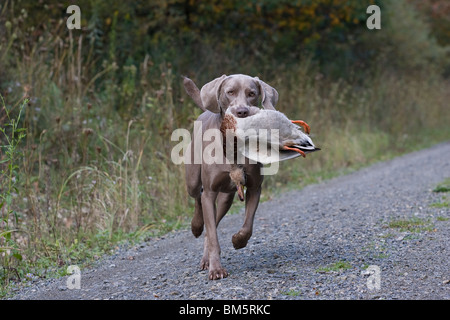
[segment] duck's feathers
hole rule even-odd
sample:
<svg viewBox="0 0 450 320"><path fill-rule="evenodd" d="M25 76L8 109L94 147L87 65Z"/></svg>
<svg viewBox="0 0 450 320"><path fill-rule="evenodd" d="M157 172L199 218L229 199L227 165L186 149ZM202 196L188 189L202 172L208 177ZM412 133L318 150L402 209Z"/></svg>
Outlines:
<svg viewBox="0 0 450 320"><path fill-rule="evenodd" d="M234 128L237 138L244 142L240 147L238 143L238 151L251 160L265 164L296 158L301 155L299 152L288 150L283 150L283 146L287 146L301 150L305 154L320 150L314 144L310 137L288 119L283 113L273 110L252 110L252 115L248 117L244 118L235 117L232 112L227 112L225 117L233 117ZM274 141L270 139L271 129L278 129L279 138ZM267 131L260 131L265 128Z"/></svg>

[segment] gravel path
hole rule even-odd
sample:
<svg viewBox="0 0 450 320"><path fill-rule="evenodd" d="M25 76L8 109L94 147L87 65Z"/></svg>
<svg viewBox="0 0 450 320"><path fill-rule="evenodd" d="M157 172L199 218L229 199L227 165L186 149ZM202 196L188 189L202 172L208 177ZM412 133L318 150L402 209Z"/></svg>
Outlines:
<svg viewBox="0 0 450 320"><path fill-rule="evenodd" d="M81 289L67 289L67 277L35 282L17 292L13 299L320 299L450 299L450 210L447 204L440 209L430 204L448 201L449 193L436 193L431 190L450 175L450 142L384 162L376 164L354 173L281 195L260 205L256 215L254 235L245 249L233 250L231 237L243 223L243 212L225 217L218 230L222 251L222 263L230 274L228 278L217 281L209 281L207 271L199 271L199 264L202 254L203 238L195 239L188 230L177 231L159 239L155 239L105 258L91 269L81 270ZM368 266L379 267L379 290L371 280L374 275L364 274Z"/></svg>

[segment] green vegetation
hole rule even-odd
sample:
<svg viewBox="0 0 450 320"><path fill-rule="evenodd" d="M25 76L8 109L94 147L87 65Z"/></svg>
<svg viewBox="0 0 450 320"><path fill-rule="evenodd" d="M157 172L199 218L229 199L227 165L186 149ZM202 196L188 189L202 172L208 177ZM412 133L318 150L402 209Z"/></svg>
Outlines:
<svg viewBox="0 0 450 320"><path fill-rule="evenodd" d="M449 208L450 206L449 202L448 201L444 201L442 202L436 202L431 204L430 206L436 208Z"/></svg>
<svg viewBox="0 0 450 320"><path fill-rule="evenodd" d="M401 219L390 221L388 224L388 228L394 229L398 229L401 232L409 232L416 233L424 231L431 231L433 230L433 226L431 222L431 221L415 217L407 219Z"/></svg>
<svg viewBox="0 0 450 320"><path fill-rule="evenodd" d="M317 271L317 272L321 273L334 272L338 272L352 268L352 266L349 262L343 261L339 261L327 266L318 268Z"/></svg>
<svg viewBox="0 0 450 320"><path fill-rule="evenodd" d="M22 155L19 146L21 142L26 136L24 128L19 128L20 121L24 105L26 101L19 107L17 118L11 118L10 111L5 106L2 99L3 108L6 120L0 129L0 133L5 144L0 145L0 150L5 156L0 159L0 177L2 178L0 181L0 209L2 214L0 217L0 260L2 268L0 271L0 278L6 280L10 277L12 273L17 271L13 266L15 261L19 262L23 259L19 248L12 234L17 231L14 227L14 219L17 225L18 215L13 205L13 195L19 192L17 187L18 183L17 179L19 166L16 164L18 160Z"/></svg>
<svg viewBox="0 0 450 320"><path fill-rule="evenodd" d="M284 295L290 296L293 297L297 297L301 295L301 291L300 290L296 290L292 289L291 290L283 292L281 293Z"/></svg>
<svg viewBox="0 0 450 320"><path fill-rule="evenodd" d="M445 193L450 191L450 178L446 178L443 182L437 185L433 190L433 192L440 193Z"/></svg>
<svg viewBox="0 0 450 320"><path fill-rule="evenodd" d="M180 75L189 75L199 86L222 74L243 73L259 77L277 89L280 95L278 109L292 118L303 119L311 125L314 141L323 150L307 157L281 163L279 174L265 178L262 199L269 199L277 192L326 179L405 152L419 149L444 140L450 136L448 39L448 14L436 14L434 1L368 1L380 5L382 12L382 30L369 30L365 27L367 2L341 0L300 1L296 4L273 0L196 2L179 0L141 2L83 0L76 3L81 7L82 30L67 30L65 3L5 0L0 5L0 113L0 219L0 295L7 291L7 284L34 276L63 274L69 264L83 265L110 251L122 241L136 242L188 225L194 203L187 195L184 183L184 166L172 164L170 156L174 143L169 139L175 128L191 128L200 111L184 92Z"/></svg>
<svg viewBox="0 0 450 320"><path fill-rule="evenodd" d="M450 178L446 178L443 182L439 183L433 190L433 192L438 193L446 193L450 191ZM447 195L443 195L440 200L441 201L430 204L430 207L439 208L448 208L450 207L450 203L447 199ZM446 221L444 220L438 220L441 221Z"/></svg>

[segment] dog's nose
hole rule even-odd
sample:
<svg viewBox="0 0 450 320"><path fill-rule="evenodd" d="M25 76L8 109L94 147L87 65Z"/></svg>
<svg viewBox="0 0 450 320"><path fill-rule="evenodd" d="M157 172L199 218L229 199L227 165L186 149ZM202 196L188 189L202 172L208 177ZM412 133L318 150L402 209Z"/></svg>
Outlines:
<svg viewBox="0 0 450 320"><path fill-rule="evenodd" d="M244 118L248 116L249 114L249 108L247 107L239 106L236 110L237 117L242 118Z"/></svg>

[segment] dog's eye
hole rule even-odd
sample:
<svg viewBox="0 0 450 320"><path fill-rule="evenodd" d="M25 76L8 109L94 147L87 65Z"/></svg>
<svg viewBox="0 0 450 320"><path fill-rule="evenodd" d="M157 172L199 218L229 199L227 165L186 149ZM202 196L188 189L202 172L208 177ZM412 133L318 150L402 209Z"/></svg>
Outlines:
<svg viewBox="0 0 450 320"><path fill-rule="evenodd" d="M248 95L250 97L255 97L256 96L255 92L249 92Z"/></svg>
<svg viewBox="0 0 450 320"><path fill-rule="evenodd" d="M226 93L229 95L233 95L234 93L234 91L232 90L230 90Z"/></svg>

